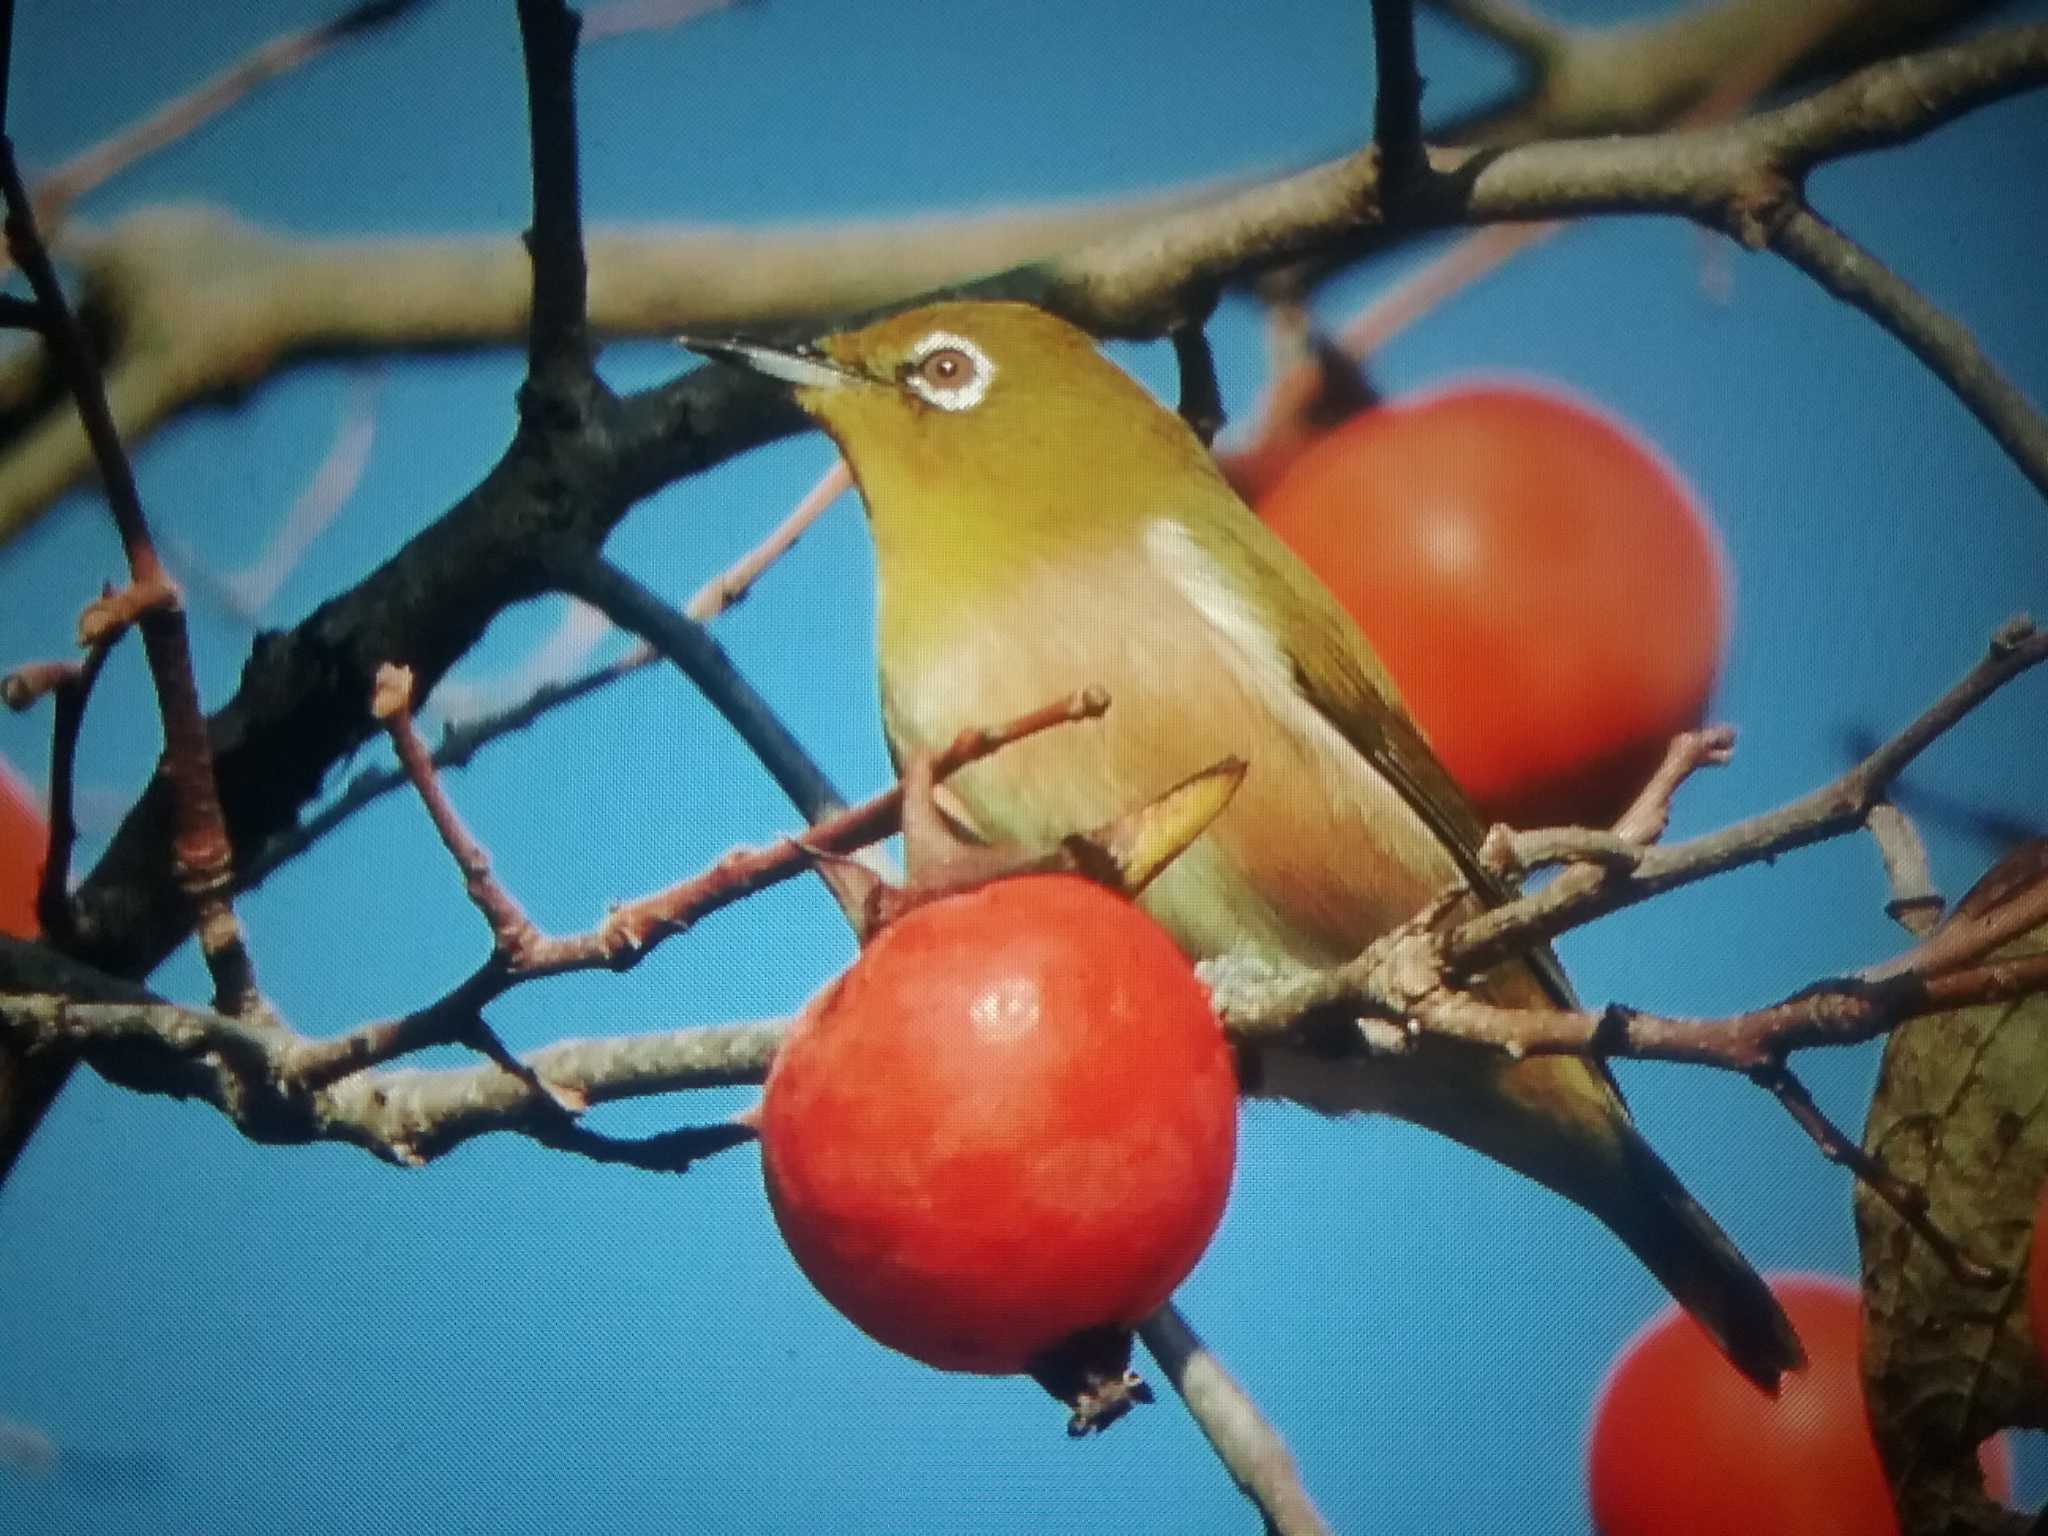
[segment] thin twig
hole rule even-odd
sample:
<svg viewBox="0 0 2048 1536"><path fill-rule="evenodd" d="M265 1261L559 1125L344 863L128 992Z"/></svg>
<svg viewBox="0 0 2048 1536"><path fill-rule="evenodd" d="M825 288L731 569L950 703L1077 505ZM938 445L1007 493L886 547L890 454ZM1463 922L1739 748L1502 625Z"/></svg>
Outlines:
<svg viewBox="0 0 2048 1536"><path fill-rule="evenodd" d="M755 1140L758 1134L751 1126L730 1120L710 1125L682 1127L640 1138L617 1138L593 1130L577 1121L539 1122L527 1133L540 1145L556 1150L568 1152L598 1163L679 1175L707 1158Z"/></svg>
<svg viewBox="0 0 2048 1536"><path fill-rule="evenodd" d="M408 1050L441 1043L466 1044L516 1076L528 1073L482 1016L482 1007L516 980L528 954L544 942L536 926L492 873L489 856L469 831L443 789L411 716L412 675L408 669L387 664L380 668L370 711L384 726L404 770L450 856L463 873L468 897L485 919L493 935L493 954L484 967L439 1004L405 1021L392 1033L408 1041ZM537 1077L533 1086L565 1113L574 1115L589 1107L586 1099Z"/></svg>
<svg viewBox="0 0 2048 1536"><path fill-rule="evenodd" d="M444 847L462 872L468 896L489 925L500 957L512 964L539 939L538 929L513 896L494 877L488 855L468 830L439 781L428 748L416 730L411 710L412 673L406 668L387 664L379 669L370 711L386 731L406 776L426 810Z"/></svg>
<svg viewBox="0 0 2048 1536"><path fill-rule="evenodd" d="M1930 1218L1925 1191L1908 1185L1832 1123L1799 1078L1781 1062L1751 1072L1752 1079L1772 1094L1828 1160L1845 1168L1891 1208L1898 1217L1927 1243L1958 1282L1982 1286L1999 1280L2000 1274L1967 1253L1953 1237L1939 1229Z"/></svg>
<svg viewBox="0 0 2048 1536"><path fill-rule="evenodd" d="M561 586L601 611L616 625L647 640L685 673L729 722L807 820L818 820L844 806L844 800L797 740L704 629L596 553L565 558L555 574Z"/></svg>
<svg viewBox="0 0 2048 1536"><path fill-rule="evenodd" d="M112 646L105 641L88 646L85 657L54 690L48 801L48 850L36 898L37 919L44 933L61 948L70 942L74 925L70 894L71 863L78 832L75 810L75 770L77 750L87 704Z"/></svg>
<svg viewBox="0 0 2048 1536"><path fill-rule="evenodd" d="M33 193L40 216L54 226L73 202L138 162L184 138L255 91L321 56L335 45L390 24L423 7L429 0L365 0L327 21L279 35L251 50L225 69L154 110L150 114L67 161L37 180Z"/></svg>
<svg viewBox="0 0 2048 1536"><path fill-rule="evenodd" d="M110 644L152 613L178 613L183 596L168 577L160 574L153 578L134 580L124 587L108 589L82 609L77 626L77 642L85 647Z"/></svg>
<svg viewBox="0 0 2048 1536"><path fill-rule="evenodd" d="M1880 850L1890 892L1886 905L1886 914L1915 935L1926 936L1940 920L1944 903L1934 884L1926 848L1910 818L1890 801L1882 801L1872 807L1864 823Z"/></svg>
<svg viewBox="0 0 2048 1536"><path fill-rule="evenodd" d="M1516 0L1429 0L1433 8L1458 20L1473 31L1500 42L1532 66L1539 66L1548 58L1571 45L1570 31Z"/></svg>
<svg viewBox="0 0 2048 1536"><path fill-rule="evenodd" d="M1998 688L2048 658L2048 635L2020 618L2000 629L1986 656L1928 710L1839 778L1775 811L1687 842L1646 847L1632 870L1620 876L1590 865L1566 870L1545 887L1461 924L1443 939L1445 965L1454 973L1484 972L1531 945L1666 890L1821 841L1857 827L1912 760Z"/></svg>
<svg viewBox="0 0 2048 1536"><path fill-rule="evenodd" d="M408 721L395 713L386 719L411 781L417 786L443 841L470 883L472 901L485 913L496 941L489 957L443 997L402 1017L371 1024L297 1056L301 1088L318 1088L343 1076L444 1043L468 1043L499 1060L500 1049L481 1023L481 1009L516 986L574 971L631 970L664 942L683 933L718 909L891 836L900 826L905 791L900 784L856 806L838 811L799 834L762 847L732 849L704 871L660 890L617 905L596 925L575 935L543 935L491 875L488 856L461 824ZM1108 700L1091 689L1058 700L997 726L963 732L930 762L938 779L1038 732L1101 716Z"/></svg>
<svg viewBox="0 0 2048 1536"><path fill-rule="evenodd" d="M239 568L214 574L188 550L172 549L198 586L215 597L230 614L252 628L259 626L262 614L320 536L332 526L361 485L377 435L376 401L380 376L375 369L364 368L350 382L329 447L257 558Z"/></svg>
<svg viewBox="0 0 2048 1536"><path fill-rule="evenodd" d="M1342 328L1336 339L1342 351L1361 361L1378 352L1394 337L1452 297L1502 267L1513 256L1554 236L1566 226L1558 220L1492 224L1460 236L1446 251L1381 291Z"/></svg>
<svg viewBox="0 0 2048 1536"><path fill-rule="evenodd" d="M437 771L465 767L487 745L529 727L558 708L590 696L662 659L660 651L638 640L627 652L576 676L539 681L525 695L499 709L455 720L445 726L430 759ZM686 615L700 623L708 622L745 598L766 570L782 556L851 482L844 461L835 459L834 465L776 528L727 568L700 586L683 608ZM403 769L380 766L361 770L318 812L268 840L243 862L243 888L253 888L378 799L408 784Z"/></svg>
<svg viewBox="0 0 2048 1536"><path fill-rule="evenodd" d="M639 32L672 29L736 7L750 0L605 0L584 11L584 40L586 44Z"/></svg>
<svg viewBox="0 0 2048 1536"><path fill-rule="evenodd" d="M1617 836L1628 842L1645 846L1659 842L1668 828L1670 814L1677 792L1690 777L1704 767L1724 766L1732 760L1737 734L1732 726L1716 725L1681 733L1672 740L1656 771L1612 828Z"/></svg>
<svg viewBox="0 0 2048 1536"><path fill-rule="evenodd" d="M1929 301L1862 246L1803 205L1790 211L1770 232L1770 247L1845 301L1877 321L1933 370L2001 445L2039 492L2048 497L2048 421L1983 351L1969 330Z"/></svg>
<svg viewBox="0 0 2048 1536"><path fill-rule="evenodd" d="M1536 828L1521 830L1500 823L1491 828L1479 851L1482 863L1505 878L1518 879L1540 868L1577 862L1627 874L1640 867L1644 850L1664 837L1676 791L1701 767L1725 765L1732 757L1736 736L1733 727L1718 725L1680 733L1671 741L1656 771L1610 830L1583 828Z"/></svg>
<svg viewBox="0 0 2048 1536"><path fill-rule="evenodd" d="M1522 1054L1585 1053L1708 1065L1747 1073L1779 1063L1790 1050L1873 1039L1904 1019L1940 1010L2021 996L2048 984L2048 957L1977 963L2010 940L2048 922L2048 876L1957 916L1913 950L1857 976L1824 983L1772 1007L1717 1020L1667 1018L1629 1010L1521 1009L1498 1007L1471 993L1466 985L1538 937L1548 938L1654 894L1859 828L1897 775L1923 750L2000 687L2048 658L2048 636L2015 619L2000 629L1986 656L1927 710L1838 779L1784 807L1677 845L1643 846L1612 837L1598 850L1612 859L1571 864L1551 884L1440 934L1431 923L1402 925L1349 963L1319 972L1245 976L1227 964L1210 968L1212 996L1231 1030L1248 1039L1288 1032L1303 1014L1339 1003L1405 1022L1411 1028Z"/></svg>
<svg viewBox="0 0 2048 1536"><path fill-rule="evenodd" d="M1982 960L2013 940L2048 925L2048 874L2030 881L1987 908L1960 910L1911 949L1889 961L1866 969L1858 978L1867 982L1886 982L1905 975L1937 978Z"/></svg>
<svg viewBox="0 0 2048 1536"><path fill-rule="evenodd" d="M526 728L555 709L599 691L658 659L654 650L645 646L572 679L535 688L529 695L506 708L446 727L430 760L437 770L466 767L482 747ZM403 769L380 766L361 770L318 812L268 840L244 863L243 887L251 889L377 800L409 783Z"/></svg>
<svg viewBox="0 0 2048 1536"><path fill-rule="evenodd" d="M217 1013L151 1000L88 1002L49 993L0 994L0 1034L26 1050L85 1054L109 1080L142 1091L200 1097L225 1113L248 1137L271 1144L347 1141L395 1162L414 1167L484 1133L512 1130L553 1146L572 1136L557 1098L596 1103L761 1080L786 1027L781 1021L557 1042L510 1066L496 1060L448 1070L359 1071L308 1092L306 1065L332 1057L332 1044Z"/></svg>
<svg viewBox="0 0 2048 1536"><path fill-rule="evenodd" d="M0 993L0 1025L24 1051L89 1052L104 1075L139 1092L205 1097L262 1140L350 1139L388 1156L396 1143L435 1150L492 1129L524 1129L537 1109L558 1112L542 1081L594 1103L762 1080L781 1036L781 1024L745 1024L561 1043L530 1054L515 1073L494 1062L445 1072L379 1071L398 1020L327 1040L157 1001L82 1002L59 993ZM1565 1052L1707 1065L1752 1075L1791 1049L1872 1039L1905 1019L2048 990L2048 956L2032 955L1933 978L1811 992L1774 1008L1722 1020L1663 1019L1618 1009L1602 1014L1500 1008L1467 998L1438 1000L1416 1015L1421 1030L1496 1047L1520 1040L1525 1054ZM1234 1040L1267 1043L1285 1031L1258 1018L1258 1000L1281 996L1283 985L1227 983L1214 988ZM413 1049L450 1038L421 1032Z"/></svg>
<svg viewBox="0 0 2048 1536"><path fill-rule="evenodd" d="M71 309L37 228L33 207L21 180L11 141L0 135L0 193L5 195L7 246L44 312L46 343L57 359L96 457L106 495L128 561L132 589L151 596L139 622L164 730L164 759L174 798L173 863L180 888L192 905L203 956L214 981L217 1006L230 1013L267 1014L231 898L232 858L182 610L161 595L176 592L152 542L131 468L116 430L90 344Z"/></svg>
<svg viewBox="0 0 2048 1536"><path fill-rule="evenodd" d="M1182 1399L1234 1481L1259 1510L1273 1536L1326 1536L1330 1529L1311 1499L1284 1439L1175 1305L1169 1303L1139 1325L1138 1334Z"/></svg>
<svg viewBox="0 0 2048 1536"><path fill-rule="evenodd" d="M794 509L752 549L699 588L684 606L685 615L699 623L708 623L744 599L769 567L796 544L797 540L852 484L851 472L843 458L836 458L832 466L799 501Z"/></svg>

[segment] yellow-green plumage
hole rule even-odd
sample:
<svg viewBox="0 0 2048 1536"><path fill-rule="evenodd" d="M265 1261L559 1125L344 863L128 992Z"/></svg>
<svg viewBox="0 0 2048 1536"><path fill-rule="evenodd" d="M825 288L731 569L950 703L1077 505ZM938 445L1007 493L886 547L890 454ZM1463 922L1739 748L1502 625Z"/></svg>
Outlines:
<svg viewBox="0 0 2048 1536"><path fill-rule="evenodd" d="M885 730L897 759L1093 684L1107 688L1112 706L1100 725L1037 736L955 776L950 788L985 835L1039 845L1108 820L1227 754L1248 760L1247 779L1223 817L1148 891L1145 902L1191 956L1248 955L1320 965L1351 956L1462 875L1491 891L1472 854L1484 828L1419 736L1363 637L1320 584L1238 499L1188 428L1065 322L1023 305L951 302L822 339L815 363L792 362L797 399L840 443L866 502L878 562L878 637ZM1343 1059L1273 1048L1257 1064L1257 1088L1329 1111L1381 1110L1431 1126L1556 1188L1606 1221L1710 1329L1745 1372L1768 1385L1799 1356L1769 1291L1637 1134L1605 1070L1574 1057L1523 1060L1438 1041L1399 1058ZM1489 992L1505 1003L1568 999L1563 977L1547 953L1489 977ZM745 361L782 371L766 349L733 348Z"/></svg>

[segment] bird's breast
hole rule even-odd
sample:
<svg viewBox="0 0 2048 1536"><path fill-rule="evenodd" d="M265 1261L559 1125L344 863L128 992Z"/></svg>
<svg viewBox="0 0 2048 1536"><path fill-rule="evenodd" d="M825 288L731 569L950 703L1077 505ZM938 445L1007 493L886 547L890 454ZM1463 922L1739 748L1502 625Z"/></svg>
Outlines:
<svg viewBox="0 0 2048 1536"><path fill-rule="evenodd" d="M1451 858L1396 791L1295 688L1281 638L1270 634L1184 529L1159 523L1140 546L1025 568L999 592L972 604L883 582L880 615L884 721L896 756L941 749L963 730L1002 722L1090 685L1106 689L1111 705L1103 720L1065 726L1007 748L955 776L950 785L987 837L1039 847L1106 822L1228 755L1248 763L1244 785L1213 828L1157 880L1144 901L1190 955L1250 954L1315 964L1346 957L1410 914L1456 876Z"/></svg>

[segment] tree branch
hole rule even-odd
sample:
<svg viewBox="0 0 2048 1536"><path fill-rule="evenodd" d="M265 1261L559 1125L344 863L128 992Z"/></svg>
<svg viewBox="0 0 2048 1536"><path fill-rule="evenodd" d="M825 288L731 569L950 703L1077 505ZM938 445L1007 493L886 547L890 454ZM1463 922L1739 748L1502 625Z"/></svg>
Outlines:
<svg viewBox="0 0 2048 1536"><path fill-rule="evenodd" d="M1648 135L1625 142L1654 149L1611 167L1596 140L1526 144L1533 156L1466 206L1443 196L1390 231L1381 218L1376 156L1229 193L1212 186L1106 207L755 234L641 230L596 235L592 245L591 322L601 335L664 336L680 330L805 326L955 286L998 267L1010 274L984 290L1037 299L1105 335L1157 335L1199 310L1196 294L1308 254L1352 255L1366 243L1456 223L1631 212L1687 213L1722 228L1738 181L1754 203L1759 184L1745 172L1770 158L1761 140L1712 152L1699 135ZM311 356L501 344L520 338L529 318L529 275L507 239L304 242L253 230L215 212L153 209L100 236L76 232L68 247L110 335L151 339L147 351L119 351L110 363L120 427L133 441L190 404ZM1573 46L1598 63L1538 118L1543 133L1590 135L1669 122L1781 32L1811 25L1803 9L1768 0L1737 0L1686 16L1684 28L1572 34ZM1 539L86 471L82 442L55 417L29 417L12 435L0 498ZM1830 70L1953 25L1980 7L1873 0L1804 59ZM33 400L42 360L33 351L0 370L0 393ZM1437 151L1431 163L1441 173L1480 164L1469 151ZM1694 163L1690 173L1660 177L1654 161L1667 151ZM1862 115L1854 102L1831 100L1826 115L1849 121ZM1698 185L1702 170L1725 174L1722 188ZM686 468L660 459L655 483ZM1640 102L1630 94L1641 77L1657 87ZM1057 257L1094 245L1085 261Z"/></svg>
<svg viewBox="0 0 2048 1536"><path fill-rule="evenodd" d="M1997 689L2048 658L2048 634L2017 618L1999 631L1985 657L1923 714L1839 778L1778 810L1681 844L1643 847L1628 870L1588 865L1566 871L1544 888L1466 922L1444 940L1444 962L1452 972L1483 972L1535 943L1660 892L1859 828L1896 777L1924 750Z"/></svg>
<svg viewBox="0 0 2048 1536"><path fill-rule="evenodd" d="M1700 108L1759 59L1776 59L1771 75L1794 85L1808 84L1933 41L1986 12L2001 8L2005 0L1822 0L1787 6L1782 0L1732 0L1692 5L1604 29L1559 25L1515 0L1430 0L1434 7L1508 49L1524 65L1524 81L1503 101L1434 127L1439 142L1504 145L1557 137L1636 133L1665 126Z"/></svg>
<svg viewBox="0 0 2048 1536"><path fill-rule="evenodd" d="M191 135L197 129L263 87L318 58L335 46L406 18L431 0L360 0L329 20L280 34L253 49L225 69L169 101L140 120L40 177L32 191L39 216L50 225L58 224L72 204L113 177L156 152Z"/></svg>
<svg viewBox="0 0 2048 1536"><path fill-rule="evenodd" d="M527 404L544 399L549 409L568 409L596 383L586 315L587 270L582 238L574 93L574 65L579 19L561 0L517 0L527 87L534 216L525 238L533 269Z"/></svg>
<svg viewBox="0 0 2048 1536"><path fill-rule="evenodd" d="M1798 207L1771 226L1770 247L1844 301L1873 318L1921 359L1982 423L2039 492L2048 497L2048 420L1984 353L1969 330L1936 307L1869 252L1808 208Z"/></svg>
<svg viewBox="0 0 2048 1536"><path fill-rule="evenodd" d="M1418 65L1414 31L1413 0L1372 0L1371 7L1376 65L1376 94L1372 135L1379 150L1390 201L1398 200L1399 192L1425 170L1421 106L1424 82Z"/></svg>
<svg viewBox="0 0 2048 1536"><path fill-rule="evenodd" d="M1170 1303L1141 1323L1137 1333L1181 1397L1233 1480L1263 1516L1271 1536L1324 1536L1330 1529L1307 1492L1287 1444L1219 1358L1212 1353L1180 1310Z"/></svg>
<svg viewBox="0 0 2048 1536"><path fill-rule="evenodd" d="M2048 966L2036 960L1978 964L1991 950L2048 918L2048 874L1962 923L1953 923L1894 960L1856 976L1823 982L1771 1007L1718 1020L1666 1018L1615 1006L1604 1010L1503 1008L1472 994L1468 982L1531 946L1651 896L1857 829L1911 760L1999 688L2048 658L2048 635L2017 619L2001 629L1984 659L1920 716L1838 779L1778 809L1683 843L1656 847L1607 838L1541 888L1439 932L1438 921L1455 891L1348 963L1325 970L1279 974L1229 961L1205 963L1218 1011L1234 1034L1250 1041L1288 1032L1307 1014L1340 1006L1401 1022L1411 1037L1428 1034L1523 1054L1572 1053L1706 1065L1749 1074L1775 1066L1792 1050L1873 1039L1907 1018L1968 1004L2024 995L2048 985Z"/></svg>
<svg viewBox="0 0 2048 1536"><path fill-rule="evenodd" d="M543 464L521 443L473 494L357 588L324 606L293 632L260 645L234 698L214 723L216 758L230 830L238 846L253 847L289 828L330 767L361 742L368 727L359 706L377 664L397 658L429 689L498 611L553 584L545 568L564 551L592 551L638 495L802 424L779 391L728 370L700 370L606 409L601 429L581 434L572 453ZM1160 219L1140 238L1097 244L1060 261L1010 273L977 289L1036 297L1103 332L1128 335L1170 323L1219 281L1377 223L1376 172L1368 154L1219 200L1203 212ZM1760 214L1756 180L1788 118L1769 113L1731 126L1634 140L1536 145L1488 156L1437 150L1438 185L1456 189L1423 210L1432 218L1514 218L1615 207L1618 200L1718 220L1734 205ZM167 795L155 785L142 797L79 892L80 936L87 954L110 969L142 974L184 934L188 921L167 864ZM1901 71L1944 112L2038 74L2048 53L2048 30L2037 26L1867 72L1866 87ZM1817 130L1810 115L1796 117L1791 142L1811 144ZM1857 92L1831 93L1832 113L1854 116ZM1896 109L1879 115L1900 132ZM1988 77L1980 53L1999 61Z"/></svg>
<svg viewBox="0 0 2048 1536"><path fill-rule="evenodd" d="M183 615L151 537L130 464L118 435L89 342L71 309L38 228L33 207L20 176L11 140L0 134L0 194L5 196L7 249L33 290L43 317L43 336L62 374L93 454L129 566L131 587L163 728L165 777L171 800L170 854L176 889L190 908L220 1008L238 1014L263 1014L254 969L232 902L233 860ZM89 646L108 640L118 627L82 636ZM11 13L0 30L11 30Z"/></svg>
<svg viewBox="0 0 2048 1536"><path fill-rule="evenodd" d="M60 947L70 945L75 935L70 893L71 862L78 831L75 810L76 754L87 705L113 643L109 638L89 645L83 662L66 665L52 688L54 715L52 725L48 798L48 846L36 902L37 921L45 934Z"/></svg>
<svg viewBox="0 0 2048 1536"><path fill-rule="evenodd" d="M562 557L557 574L563 589L591 604L621 628L646 640L682 670L726 719L805 817L816 821L845 805L842 796L748 681L735 668L721 646L696 623L597 554L578 552Z"/></svg>

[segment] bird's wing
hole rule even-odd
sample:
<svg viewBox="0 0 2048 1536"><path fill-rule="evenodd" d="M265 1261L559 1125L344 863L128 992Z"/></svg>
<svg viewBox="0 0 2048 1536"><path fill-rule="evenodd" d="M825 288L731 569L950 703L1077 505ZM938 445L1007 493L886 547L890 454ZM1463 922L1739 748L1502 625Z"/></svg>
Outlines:
<svg viewBox="0 0 2048 1536"><path fill-rule="evenodd" d="M1319 580L1263 525L1248 517L1244 523L1218 527L1211 536L1239 545L1226 558L1232 569L1263 569L1272 578L1242 596L1267 610L1261 620L1288 652L1300 696L1348 740L1435 835L1482 906L1496 906L1515 895L1511 887L1479 861L1478 850L1487 826L1420 734L1390 677L1357 627ZM1527 952L1526 959L1547 993L1559 1006L1576 1006L1576 998L1555 955L1544 946ZM1283 624L1260 593L1283 593L1297 622Z"/></svg>

